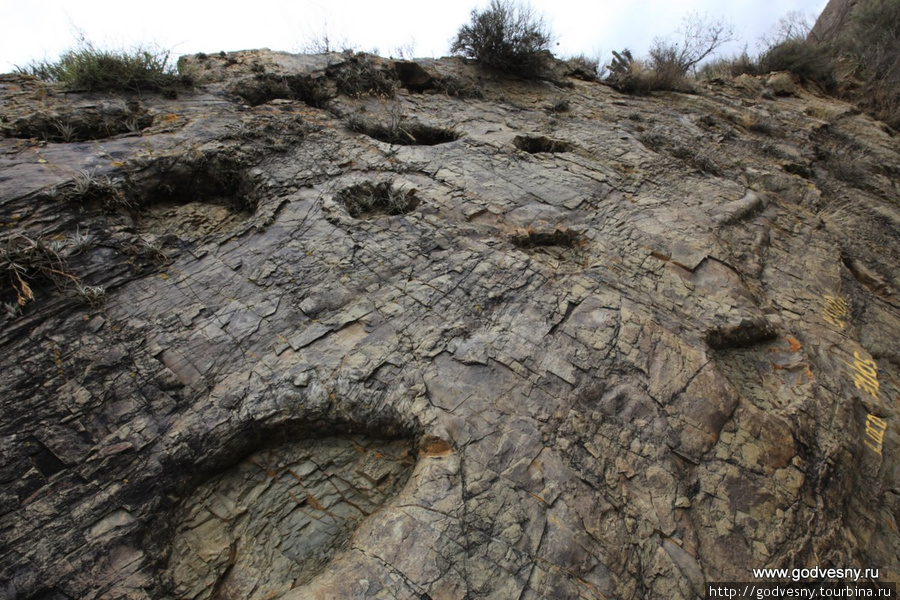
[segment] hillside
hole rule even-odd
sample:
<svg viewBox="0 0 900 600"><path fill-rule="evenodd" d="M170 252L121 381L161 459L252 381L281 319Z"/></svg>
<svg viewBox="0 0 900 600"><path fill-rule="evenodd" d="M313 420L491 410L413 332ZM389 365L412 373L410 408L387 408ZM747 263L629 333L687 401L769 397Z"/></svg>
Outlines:
<svg viewBox="0 0 900 600"><path fill-rule="evenodd" d="M0 597L29 599L96 598L435 598L695 598L712 582L754 581L753 568L878 567L880 582L900 582L898 419L900 396L900 155L893 129L783 73L699 83L696 93L622 94L559 63L545 81L499 77L457 58L408 62L351 54L299 55L253 50L183 58L201 84L173 95L69 92L24 75L0 75L0 302Z"/></svg>

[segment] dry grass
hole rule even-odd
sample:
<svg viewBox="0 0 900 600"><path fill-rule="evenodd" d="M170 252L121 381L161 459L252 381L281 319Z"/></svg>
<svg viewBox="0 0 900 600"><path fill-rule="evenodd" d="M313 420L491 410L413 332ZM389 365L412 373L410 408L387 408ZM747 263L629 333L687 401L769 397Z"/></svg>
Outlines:
<svg viewBox="0 0 900 600"><path fill-rule="evenodd" d="M56 61L38 61L18 70L47 81L58 82L73 90L84 91L160 91L173 93L177 88L193 85L191 78L179 74L176 67L171 64L169 52L139 47L133 50L108 50L99 48L82 38L77 48L66 52Z"/></svg>
<svg viewBox="0 0 900 600"><path fill-rule="evenodd" d="M16 297L16 305L23 307L36 298L31 285L37 281L50 281L61 288L70 283L79 283L78 278L68 272L63 256L66 246L65 241L42 238L34 239L20 232L15 232L0 239L0 271L6 272L9 287Z"/></svg>

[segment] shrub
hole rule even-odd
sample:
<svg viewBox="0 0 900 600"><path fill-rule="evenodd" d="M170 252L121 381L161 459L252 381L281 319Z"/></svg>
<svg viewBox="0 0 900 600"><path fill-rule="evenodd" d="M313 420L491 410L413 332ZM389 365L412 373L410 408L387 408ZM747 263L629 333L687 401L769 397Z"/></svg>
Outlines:
<svg viewBox="0 0 900 600"><path fill-rule="evenodd" d="M543 20L528 5L517 5L511 0L491 0L489 7L482 11L472 10L470 23L460 27L451 48L451 52L476 60L486 67L500 72L515 74L526 77L537 77L546 70L546 56L552 37Z"/></svg>
<svg viewBox="0 0 900 600"><path fill-rule="evenodd" d="M607 81L621 91L628 93L648 93L654 90L692 91L692 87L686 76L690 71L695 71L698 64L712 54L722 45L734 39L733 27L723 20L713 20L693 13L686 16L677 32L681 38L680 42L673 42L659 38L655 38L647 63L635 60L627 49L620 52L613 52L614 58L607 68L610 73Z"/></svg>
<svg viewBox="0 0 900 600"><path fill-rule="evenodd" d="M762 44L767 48L769 48L790 40L806 40L809 36L812 29L812 25L805 15L800 11L790 11L784 16L780 18L778 22L770 32L761 38Z"/></svg>
<svg viewBox="0 0 900 600"><path fill-rule="evenodd" d="M729 58L722 58L707 62L698 68L698 76L707 79L711 79L719 77L729 77L733 78L744 74L753 75L758 75L760 70L758 61L750 56L745 49L740 55L735 55Z"/></svg>
<svg viewBox="0 0 900 600"><path fill-rule="evenodd" d="M82 91L170 91L179 86L192 85L189 77L179 75L176 68L169 62L169 52L138 48L132 51L99 49L83 38L76 49L67 51L56 62L42 61L33 63L18 70L47 81L58 82L72 89Z"/></svg>
<svg viewBox="0 0 900 600"><path fill-rule="evenodd" d="M595 81L601 77L600 57L589 57L583 54L571 57L567 62L566 75L572 76L587 81Z"/></svg>
<svg viewBox="0 0 900 600"><path fill-rule="evenodd" d="M342 63L332 72L338 91L348 96L357 98L367 95L380 96L388 98L392 98L399 83L395 72L378 66L375 62L363 53L345 52L346 61Z"/></svg>
<svg viewBox="0 0 900 600"><path fill-rule="evenodd" d="M664 43L658 40L650 51L649 65L652 71L650 75L650 85L653 90L688 90L689 86L686 79L687 69L684 60L679 51L678 46Z"/></svg>
<svg viewBox="0 0 900 600"><path fill-rule="evenodd" d="M900 52L900 0L862 0L855 6L851 15L851 25L848 33L842 43L856 60L859 74L866 82L862 90L865 106L878 117L894 127L900 126L900 61L896 60Z"/></svg>
<svg viewBox="0 0 900 600"><path fill-rule="evenodd" d="M826 89L834 91L835 85L834 69L830 52L823 46L801 39L789 39L767 49L762 55L759 62L761 72L782 71L790 71L799 77L804 82L817 82Z"/></svg>
<svg viewBox="0 0 900 600"><path fill-rule="evenodd" d="M655 90L691 91L691 85L678 67L663 57L652 67L646 62L634 59L629 50L625 49L621 52L613 51L613 60L607 67L609 75L605 81L620 91L631 94L647 94Z"/></svg>
<svg viewBox="0 0 900 600"><path fill-rule="evenodd" d="M333 95L326 87L321 79L305 74L278 75L273 73L258 73L254 77L238 81L230 90L240 96L250 104L256 106L277 99L284 99L299 100L310 106L322 108L331 100Z"/></svg>
<svg viewBox="0 0 900 600"><path fill-rule="evenodd" d="M697 65L712 54L724 44L735 39L733 27L723 19L715 20L692 12L684 18L681 26L676 32L681 38L680 42L674 43L658 38L654 40L650 53L651 64L654 69L663 72L669 80L679 74L683 76L695 69Z"/></svg>

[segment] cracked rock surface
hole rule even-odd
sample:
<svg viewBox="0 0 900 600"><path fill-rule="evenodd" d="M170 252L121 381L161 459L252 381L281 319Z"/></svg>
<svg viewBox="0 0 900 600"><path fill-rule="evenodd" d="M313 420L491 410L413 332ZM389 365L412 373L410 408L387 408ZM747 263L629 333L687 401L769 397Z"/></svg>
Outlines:
<svg viewBox="0 0 900 600"><path fill-rule="evenodd" d="M693 94L663 93L636 98L558 73L553 81L502 80L454 58L394 64L374 57L298 56L261 50L185 58L202 76L200 86L173 99L69 93L20 75L0 76L0 319L0 597L29 599L102 598L435 598L694 598L711 582L752 580L752 568L879 567L882 581L900 581L898 446L900 398L900 157L894 132L853 108L796 84L791 96L766 93L767 77L711 82ZM340 93L336 83L369 67L401 85L394 96Z"/></svg>

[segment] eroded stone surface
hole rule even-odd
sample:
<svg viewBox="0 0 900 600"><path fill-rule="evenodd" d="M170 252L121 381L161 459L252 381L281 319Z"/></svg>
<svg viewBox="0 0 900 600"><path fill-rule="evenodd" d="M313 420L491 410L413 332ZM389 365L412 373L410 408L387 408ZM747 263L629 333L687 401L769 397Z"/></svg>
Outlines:
<svg viewBox="0 0 900 600"><path fill-rule="evenodd" d="M414 460L405 442L379 442L356 436L324 438L264 450L251 455L226 472L206 482L181 503L174 516L175 528L165 579L173 597L202 599L214 597L269 598L306 583L323 569L336 553L344 549L354 529L400 489L407 479Z"/></svg>
<svg viewBox="0 0 900 600"><path fill-rule="evenodd" d="M306 438L374 434L381 438L418 438L415 466L404 489L363 520L340 552L311 579L277 591L284 598L692 598L709 582L749 580L755 567L879 567L885 580L898 580L897 424L900 378L898 152L893 132L858 111L798 86L793 97L762 97L763 85L720 83L698 93L629 98L593 81L569 80L573 87L493 78L458 60L418 62L434 79L479 83L483 99L397 90L397 102L408 117L459 133L457 141L433 146L391 144L349 131L343 116L383 111L381 98L333 96L319 109L291 96L251 106L228 90L262 71L328 82L342 55L306 57L257 51L201 58L208 84L175 100L143 98L155 121L148 129L84 145L16 139L0 140L0 218L6 230L48 239L88 228L96 242L79 253L66 251L66 267L85 284L106 286L105 305L81 305L70 283L33 278L34 300L5 320L1 333L0 595L17 598L163 598L173 539L158 525L204 483L256 450ZM142 230L140 216L168 174L206 173L237 198L252 198L252 208L233 229L185 236ZM388 181L395 190L416 190L415 211L354 219L339 202L340 190ZM133 209L73 196L77 172L94 173L140 201ZM577 231L577 245L523 246L513 240L529 232ZM4 88L3 110L33 102L34 82L20 80L15 94ZM566 151L522 151L517 138L565 142ZM211 534L202 541L217 548L209 576L219 571L226 541ZM276 557L276 544L254 535L261 556ZM570 104L565 114L544 110L563 94Z"/></svg>

